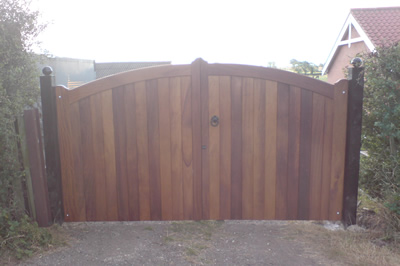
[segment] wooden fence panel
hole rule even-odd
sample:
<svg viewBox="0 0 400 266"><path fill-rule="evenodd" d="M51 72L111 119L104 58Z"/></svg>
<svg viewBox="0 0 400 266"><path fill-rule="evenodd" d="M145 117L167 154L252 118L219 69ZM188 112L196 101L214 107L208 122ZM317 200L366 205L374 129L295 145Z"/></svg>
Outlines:
<svg viewBox="0 0 400 266"><path fill-rule="evenodd" d="M344 158L346 134L347 81L343 81L334 86L323 82L284 71L248 66L209 64L197 59L191 66L166 66L123 73L70 90L61 87L57 87L57 101L65 217L67 221L132 220L267 219L324 219L341 220L343 198ZM219 118L218 125L213 125L209 122L214 115Z"/></svg>

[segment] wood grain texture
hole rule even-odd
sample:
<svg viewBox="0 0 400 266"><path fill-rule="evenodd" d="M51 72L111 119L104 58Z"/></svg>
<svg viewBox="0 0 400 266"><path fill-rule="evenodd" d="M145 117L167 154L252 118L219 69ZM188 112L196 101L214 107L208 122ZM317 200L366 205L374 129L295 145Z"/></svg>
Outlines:
<svg viewBox="0 0 400 266"><path fill-rule="evenodd" d="M276 82L270 81L266 81L266 122L265 151L265 190L264 213L264 219L275 219L276 215L275 209L276 199L276 187L277 171L276 167L277 161L276 159L277 149L277 92L278 86Z"/></svg>
<svg viewBox="0 0 400 266"><path fill-rule="evenodd" d="M192 116L193 154L193 197L193 218L196 220L202 220L202 158L202 152L201 145L202 147L201 112L201 75L200 71L201 67L201 60L197 60L192 63L192 73L191 77L192 87Z"/></svg>
<svg viewBox="0 0 400 266"><path fill-rule="evenodd" d="M106 201L106 216L105 220L112 221L118 221L118 212L117 189L116 162L115 159L115 140L113 126L113 104L112 91L108 90L101 94L101 104L102 108L101 110L103 119L102 121L104 144L104 170L106 191L105 195Z"/></svg>
<svg viewBox="0 0 400 266"><path fill-rule="evenodd" d="M210 219L216 220L220 219L220 126L215 126L208 125L209 131L209 146L208 150L209 166L209 176L210 188L209 192L210 206ZM219 105L219 77L211 76L209 79L208 93L209 99L209 121L214 116L220 117Z"/></svg>
<svg viewBox="0 0 400 266"><path fill-rule="evenodd" d="M288 145L289 123L289 86L286 84L278 83L278 92L277 121L277 139L276 144L277 148L276 161L276 173L277 177L276 182L276 219L282 220L287 219L287 207L288 189L287 191L288 183Z"/></svg>
<svg viewBox="0 0 400 266"><path fill-rule="evenodd" d="M330 195L329 216L329 220L342 220L343 194L344 168L346 138L347 116L348 84L348 80L343 80L335 84L335 92L333 104L334 115L333 120L333 131L331 172Z"/></svg>
<svg viewBox="0 0 400 266"><path fill-rule="evenodd" d="M202 164L202 219L209 219L210 215L210 210L209 208L210 204L209 193L210 189L209 168L208 147L209 149L209 133L208 128L209 122L208 94L208 65L205 61L200 61L200 75L201 97L201 135L202 139L201 143L203 148L202 149L202 158L201 156Z"/></svg>
<svg viewBox="0 0 400 266"><path fill-rule="evenodd" d="M148 136L147 113L147 109L146 82L140 82L135 84L136 102L135 101L136 113L136 121L137 141L138 157L138 165L139 187L140 220L151 220L151 214L150 184L149 161Z"/></svg>
<svg viewBox="0 0 400 266"><path fill-rule="evenodd" d="M181 220L184 218L183 201L183 188L182 165L183 158L182 157L182 120L181 97L181 85L180 78L170 78L170 103L171 133L171 158L172 166L171 164L172 186L173 190L172 199L173 208L172 212L174 220Z"/></svg>
<svg viewBox="0 0 400 266"><path fill-rule="evenodd" d="M51 216L49 198L47 182L47 178L45 170L45 164L43 152L43 146L40 125L40 119L38 109L24 110L24 121L26 133L30 166L30 175L32 179L32 186L36 213L35 214L37 223L41 227L48 227L51 223Z"/></svg>
<svg viewBox="0 0 400 266"><path fill-rule="evenodd" d="M312 92L317 93L330 98L333 98L334 91L334 87L332 84L291 72L281 70L272 68L268 68L256 66L242 65L236 64L208 64L208 75L225 76L239 76L251 78L258 78L273 81L303 88Z"/></svg>
<svg viewBox="0 0 400 266"><path fill-rule="evenodd" d="M56 95L60 97L57 104L60 150L66 221L160 220L243 219L320 219L338 220L342 218L344 170L344 156L346 144L347 82L343 81L335 86L287 72L249 66L209 64L199 58L191 66L165 67L125 73L91 83L75 90L56 89ZM219 125L213 128L209 122L214 115L219 116Z"/></svg>
<svg viewBox="0 0 400 266"><path fill-rule="evenodd" d="M116 174L117 180L116 184L117 188L118 220L122 221L126 221L130 219L129 210L129 200L127 164L127 150L128 146L127 139L127 128L131 129L130 123L127 123L126 111L124 107L125 91L123 87L114 89L112 92L113 110L113 119L115 146ZM135 130L136 133L136 127Z"/></svg>
<svg viewBox="0 0 400 266"><path fill-rule="evenodd" d="M266 109L265 105L266 99L266 89L265 80L255 79L254 84L254 127L253 131L254 145L253 170L254 168L253 199L253 219L260 220L264 218L264 208L265 186L265 135L266 127L265 123Z"/></svg>
<svg viewBox="0 0 400 266"><path fill-rule="evenodd" d="M297 87L290 86L289 105L289 129L288 135L289 139L288 148L288 168L287 209L287 219L293 220L298 218L298 200L299 178L299 161L300 139L300 127L301 99L301 89Z"/></svg>
<svg viewBox="0 0 400 266"><path fill-rule="evenodd" d="M323 146L322 170L321 191L321 208L320 213L321 211L320 218L322 220L329 220L329 209L330 187L330 179L332 155L331 151L332 151L333 121L333 101L329 99L325 99L324 122L325 123L323 137L324 135Z"/></svg>
<svg viewBox="0 0 400 266"><path fill-rule="evenodd" d="M160 78L176 77L185 76L190 76L191 72L191 68L190 65L168 65L166 66L160 66L148 68L139 69L121 73L104 78L99 79L85 84L76 89L69 90L63 93L68 94L68 104L70 104L95 94L111 89L134 83Z"/></svg>
<svg viewBox="0 0 400 266"><path fill-rule="evenodd" d="M173 220L172 211L172 193L173 189L172 186L171 163L171 133L170 102L170 97L169 78L158 79L158 84L159 118L160 144L160 166L161 184L161 188L162 220Z"/></svg>
<svg viewBox="0 0 400 266"><path fill-rule="evenodd" d="M160 144L159 121L158 89L157 86L158 85L157 80L150 80L146 82L147 117L148 135L148 151L149 175L150 197L150 220L161 220L161 189L160 166Z"/></svg>
<svg viewBox="0 0 400 266"><path fill-rule="evenodd" d="M181 95L182 117L182 155L183 163L182 161L183 187L183 199L184 215L184 219L189 220L193 220L193 188L194 181L193 178L193 146L192 123L192 99L191 95L192 91L191 86L191 81L190 77L181 77Z"/></svg>
<svg viewBox="0 0 400 266"><path fill-rule="evenodd" d="M312 131L312 108L313 96L312 92L302 89L301 92L301 106L300 129L300 144L299 175L299 182L298 215L297 219L301 220L305 220L309 219L309 191L311 168L311 153Z"/></svg>
<svg viewBox="0 0 400 266"><path fill-rule="evenodd" d="M138 161L137 137L136 124L136 111L135 104L136 100L135 93L135 84L125 85L123 89L123 99L121 100L123 104L116 108L121 108L124 112L122 123L125 123L125 131L123 136L127 136L124 142L125 147L123 149L124 162L126 165L125 183L127 186L124 190L125 195L123 196L128 197L126 209L128 208L127 214L130 220L136 221L140 220L139 191Z"/></svg>
<svg viewBox="0 0 400 266"><path fill-rule="evenodd" d="M220 219L231 219L231 178L232 174L231 170L232 164L231 165L232 138L232 134L231 130L232 124L232 116L231 112L232 108L231 101L231 78L227 76L222 76L219 80L219 100L220 108L219 106L220 116L220 178Z"/></svg>
<svg viewBox="0 0 400 266"><path fill-rule="evenodd" d="M79 102L80 116L80 121L82 153L82 163L84 186L84 190L86 213L86 221L96 221L96 179L94 176L94 172L96 167L94 159L94 152L92 142L93 130L91 120L92 120L91 113L91 103L90 98L85 98Z"/></svg>
<svg viewBox="0 0 400 266"><path fill-rule="evenodd" d="M75 155L71 158L73 163L74 175L69 177L68 181L69 185L63 185L63 191L69 195L73 206L72 210L67 213L69 214L68 218L73 219L77 221L85 221L86 219L85 201L84 192L85 185L84 184L82 162L82 151L80 125L80 117L79 104L75 103L70 106L70 128L71 136L75 136L70 140L72 150ZM68 188L74 190L72 195Z"/></svg>
<svg viewBox="0 0 400 266"><path fill-rule="evenodd" d="M320 219L321 203L322 174L323 150L323 141L325 110L325 100L323 96L314 93L313 99L312 122L312 131L311 154L311 164L309 198L309 204L310 208L309 215L309 219L316 220Z"/></svg>
<svg viewBox="0 0 400 266"><path fill-rule="evenodd" d="M242 219L242 78L238 77L232 77L231 105L232 109L232 142L231 165L231 171L232 175L231 180L231 219Z"/></svg>
<svg viewBox="0 0 400 266"><path fill-rule="evenodd" d="M91 140L91 144L93 151L94 174L95 194L95 220L107 220L107 206L106 189L104 148L104 134L103 130L102 103L102 99L101 94L96 94L89 97L90 103L91 126L92 130Z"/></svg>
<svg viewBox="0 0 400 266"><path fill-rule="evenodd" d="M253 166L254 152L254 79L250 78L243 78L242 101L242 219L253 219L253 206L254 184L254 170Z"/></svg>

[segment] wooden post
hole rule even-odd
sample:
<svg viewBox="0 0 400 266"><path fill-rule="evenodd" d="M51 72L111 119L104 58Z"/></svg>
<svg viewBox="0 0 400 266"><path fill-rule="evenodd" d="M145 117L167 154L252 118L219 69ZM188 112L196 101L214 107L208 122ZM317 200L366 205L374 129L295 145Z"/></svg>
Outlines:
<svg viewBox="0 0 400 266"><path fill-rule="evenodd" d="M26 140L28 148L29 166L30 173L36 213L35 218L40 227L45 227L51 225L51 216L49 202L48 189L45 168L44 161L42 140L40 126L40 119L38 109L24 110L24 118L26 133Z"/></svg>
<svg viewBox="0 0 400 266"><path fill-rule="evenodd" d="M57 119L56 97L55 90L55 79L52 73L52 69L49 67L45 67L42 72L45 75L40 77L41 96L42 104L42 115L43 123L46 170L51 212L54 221L59 222L63 222L62 188L61 185L61 174L59 150L58 138Z"/></svg>
<svg viewBox="0 0 400 266"><path fill-rule="evenodd" d="M343 214L342 219L345 226L351 225L356 223L357 202L359 171L360 159L361 139L362 117L363 92L364 86L364 68L361 67L362 61L358 58L354 58L351 63L352 63L354 67L349 69L348 77L349 81L348 109L347 120L346 145L345 167L343 199Z"/></svg>

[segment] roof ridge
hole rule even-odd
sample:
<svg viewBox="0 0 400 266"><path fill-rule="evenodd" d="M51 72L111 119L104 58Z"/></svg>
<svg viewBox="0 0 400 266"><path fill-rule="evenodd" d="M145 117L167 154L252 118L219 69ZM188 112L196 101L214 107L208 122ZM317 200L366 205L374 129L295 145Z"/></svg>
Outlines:
<svg viewBox="0 0 400 266"><path fill-rule="evenodd" d="M399 8L400 10L400 6L393 6L389 7L376 7L360 8L352 8L351 7L350 12L354 11L358 11L362 10L363 11L372 10L387 9L397 9Z"/></svg>

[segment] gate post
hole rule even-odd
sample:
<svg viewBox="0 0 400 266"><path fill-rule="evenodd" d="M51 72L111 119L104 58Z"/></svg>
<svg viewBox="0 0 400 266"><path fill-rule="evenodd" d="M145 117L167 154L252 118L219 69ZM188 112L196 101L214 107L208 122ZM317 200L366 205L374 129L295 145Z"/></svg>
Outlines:
<svg viewBox="0 0 400 266"><path fill-rule="evenodd" d="M50 67L44 67L42 71L45 76L40 76L41 99L42 103L42 116L43 122L44 142L46 169L51 213L53 220L61 223L63 220L62 199L61 176L59 149L58 139L57 118L56 98L55 87L55 78Z"/></svg>
<svg viewBox="0 0 400 266"><path fill-rule="evenodd" d="M348 97L347 130L346 135L346 143L345 166L344 180L343 203L343 213L342 220L345 226L356 224L357 201L360 158L361 139L362 117L363 94L364 84L364 68L361 66L363 61L359 58L355 58L350 62L355 67L349 68L348 77L349 82Z"/></svg>

